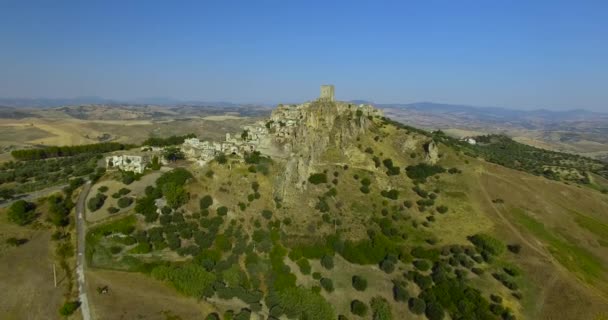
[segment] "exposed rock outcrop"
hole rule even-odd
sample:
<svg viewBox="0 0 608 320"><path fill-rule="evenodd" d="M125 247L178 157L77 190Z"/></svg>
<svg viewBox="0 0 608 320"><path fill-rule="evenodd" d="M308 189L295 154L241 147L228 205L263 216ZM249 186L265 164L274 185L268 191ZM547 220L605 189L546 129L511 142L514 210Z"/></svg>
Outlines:
<svg viewBox="0 0 608 320"><path fill-rule="evenodd" d="M437 146L433 140L431 140L424 145L425 155L425 161L429 163L434 164L438 161L439 157L439 150Z"/></svg>
<svg viewBox="0 0 608 320"><path fill-rule="evenodd" d="M345 149L360 135L366 132L373 121L367 116L381 115L380 111L368 105L357 106L349 103L318 100L313 102L292 106L281 106L273 111L271 118L272 123L271 128L276 134L270 136L276 146L288 155L284 175L280 179L275 196L283 198L292 186L295 191L306 189L306 181L328 147L332 146L341 149Z"/></svg>

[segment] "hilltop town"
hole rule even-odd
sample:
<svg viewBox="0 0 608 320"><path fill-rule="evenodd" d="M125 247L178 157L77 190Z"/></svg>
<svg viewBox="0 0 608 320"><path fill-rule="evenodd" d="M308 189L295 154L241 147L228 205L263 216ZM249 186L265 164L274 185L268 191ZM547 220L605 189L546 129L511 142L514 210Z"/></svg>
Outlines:
<svg viewBox="0 0 608 320"><path fill-rule="evenodd" d="M322 85L321 94L317 100L300 104L280 104L273 110L269 119L257 122L253 125L244 126L242 133L226 133L225 141L202 141L197 138L186 138L180 148L188 160L196 162L199 166L203 166L221 154L243 156L249 153L258 152L263 155L281 158L289 158L292 153L298 151L293 147L297 144L297 140L307 133L301 128L309 128L315 130L324 125L328 128L333 125L335 119L341 117L359 118L364 117L383 117L382 111L368 104L356 104L345 102L335 101L335 90L333 85ZM130 154L124 153L107 157L106 161L107 169L120 168L121 170L142 173L154 155L161 156L162 148L143 146L140 154Z"/></svg>

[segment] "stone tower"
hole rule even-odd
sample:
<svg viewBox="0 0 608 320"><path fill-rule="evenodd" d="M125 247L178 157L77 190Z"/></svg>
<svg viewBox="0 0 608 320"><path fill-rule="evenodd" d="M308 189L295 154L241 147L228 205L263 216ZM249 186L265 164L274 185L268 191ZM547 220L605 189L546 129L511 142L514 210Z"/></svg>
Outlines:
<svg viewBox="0 0 608 320"><path fill-rule="evenodd" d="M335 98L334 93L334 86L332 85L323 85L321 86L320 99L324 100L333 101L334 101Z"/></svg>

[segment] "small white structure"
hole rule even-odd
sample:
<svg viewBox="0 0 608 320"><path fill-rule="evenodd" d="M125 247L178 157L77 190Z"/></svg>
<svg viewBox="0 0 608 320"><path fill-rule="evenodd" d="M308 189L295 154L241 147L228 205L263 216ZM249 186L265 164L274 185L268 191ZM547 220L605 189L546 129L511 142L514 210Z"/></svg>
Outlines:
<svg viewBox="0 0 608 320"><path fill-rule="evenodd" d="M461 140L468 143L472 145L475 145L477 143L475 139L472 137L463 137Z"/></svg>
<svg viewBox="0 0 608 320"><path fill-rule="evenodd" d="M117 168L125 171L129 171L141 174L143 173L146 167L150 162L149 156L135 155L114 155L112 156L106 157L106 168L109 169Z"/></svg>

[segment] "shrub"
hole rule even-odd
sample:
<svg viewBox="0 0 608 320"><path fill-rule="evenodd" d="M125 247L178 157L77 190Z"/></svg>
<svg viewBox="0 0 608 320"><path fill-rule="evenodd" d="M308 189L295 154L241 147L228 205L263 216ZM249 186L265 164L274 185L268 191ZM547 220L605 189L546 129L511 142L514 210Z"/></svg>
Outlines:
<svg viewBox="0 0 608 320"><path fill-rule="evenodd" d="M226 164L228 160L225 154L221 153L219 153L215 158L214 160L219 164L221 165Z"/></svg>
<svg viewBox="0 0 608 320"><path fill-rule="evenodd" d="M117 213L118 211L119 213L119 209L115 207L109 207L108 209L108 213L113 214Z"/></svg>
<svg viewBox="0 0 608 320"><path fill-rule="evenodd" d="M22 226L31 223L36 217L36 213L35 211L36 207L34 203L28 202L24 200L16 200L10 207L7 216L9 221Z"/></svg>
<svg viewBox="0 0 608 320"><path fill-rule="evenodd" d="M403 201L405 202L403 203L406 208L411 208L413 204L412 201L408 200L405 200L407 201Z"/></svg>
<svg viewBox="0 0 608 320"><path fill-rule="evenodd" d="M81 302L77 301L67 301L69 302L65 302L59 310L59 314L65 317L72 315L79 307Z"/></svg>
<svg viewBox="0 0 608 320"><path fill-rule="evenodd" d="M394 200L397 200L399 196L399 194L398 190L394 189L390 189L392 190L385 190L381 191L381 195L384 197Z"/></svg>
<svg viewBox="0 0 608 320"><path fill-rule="evenodd" d="M266 299L266 304L269 308L270 313L273 317L278 318L285 313L287 318L313 319L326 320L331 320L336 319L335 313L331 304L324 299L321 295L305 288L299 287L291 287L278 291L270 291Z"/></svg>
<svg viewBox="0 0 608 320"><path fill-rule="evenodd" d="M354 288L359 291L365 291L367 287L367 280L364 278L360 276L356 275L354 275L351 280L351 281L353 288Z"/></svg>
<svg viewBox="0 0 608 320"><path fill-rule="evenodd" d="M5 243L10 246L17 247L24 244L28 242L28 239L23 238L19 238L11 237L7 239L6 239Z"/></svg>
<svg viewBox="0 0 608 320"><path fill-rule="evenodd" d="M504 250L504 244L498 240L486 234L476 234L468 238L473 244L481 250L488 252L494 255L500 255Z"/></svg>
<svg viewBox="0 0 608 320"><path fill-rule="evenodd" d="M419 315L424 313L426 309L426 304L424 300L417 298L410 298L408 304L410 311L415 314Z"/></svg>
<svg viewBox="0 0 608 320"><path fill-rule="evenodd" d="M117 192L121 195L126 195L130 193L131 191L130 189L126 188L122 188Z"/></svg>
<svg viewBox="0 0 608 320"><path fill-rule="evenodd" d="M386 273L391 273L393 272L395 268L394 261L393 261L389 259L384 259L380 264L380 268Z"/></svg>
<svg viewBox="0 0 608 320"><path fill-rule="evenodd" d="M87 204L88 209L92 212L96 211L103 206L104 203L107 197L107 196L101 193L97 193L94 197L90 198Z"/></svg>
<svg viewBox="0 0 608 320"><path fill-rule="evenodd" d="M313 279L318 280L320 280L322 277L321 273L317 272L313 272L312 275Z"/></svg>
<svg viewBox="0 0 608 320"><path fill-rule="evenodd" d="M403 302L407 301L408 298L409 300L409 293L406 288L402 284L395 282L393 286L393 297L395 301L399 302Z"/></svg>
<svg viewBox="0 0 608 320"><path fill-rule="evenodd" d="M296 263L298 266L302 274L307 275L311 273L311 268L310 264L307 259L303 258L300 258Z"/></svg>
<svg viewBox="0 0 608 320"><path fill-rule="evenodd" d="M321 259L321 264L324 268L329 270L333 269L334 265L333 257L329 255L324 255Z"/></svg>
<svg viewBox="0 0 608 320"><path fill-rule="evenodd" d="M216 313L215 312L213 313L208 314L205 318L205 320L220 320L220 316Z"/></svg>
<svg viewBox="0 0 608 320"><path fill-rule="evenodd" d="M430 265L426 260L415 260L413 263L413 264L417 269L421 271L425 271L429 270L431 266Z"/></svg>
<svg viewBox="0 0 608 320"><path fill-rule="evenodd" d="M521 245L517 244L511 244L507 246L508 250L513 253L518 254L521 250Z"/></svg>
<svg viewBox="0 0 608 320"><path fill-rule="evenodd" d="M186 295L199 298L202 297L206 289L209 288L216 279L215 274L209 272L203 267L193 263L187 263L180 266L167 266L163 265L152 269L151 276L159 280L167 280L180 292Z"/></svg>
<svg viewBox="0 0 608 320"><path fill-rule="evenodd" d="M313 184L316 185L323 183L327 183L327 177L325 173L316 173L311 175L310 176L308 180L308 181Z"/></svg>
<svg viewBox="0 0 608 320"><path fill-rule="evenodd" d="M430 303L426 306L425 313L426 315L429 320L442 320L445 316L443 308L437 303Z"/></svg>
<svg viewBox="0 0 608 320"><path fill-rule="evenodd" d="M117 203L120 208L125 208L129 206L133 203L133 199L129 197L122 197L124 198L120 198Z"/></svg>
<svg viewBox="0 0 608 320"><path fill-rule="evenodd" d="M213 203L213 198L209 195L204 195L199 201L199 205L201 210L208 209Z"/></svg>
<svg viewBox="0 0 608 320"><path fill-rule="evenodd" d="M447 212L448 211L448 207L444 205L442 205L437 207L437 212L442 213L442 214Z"/></svg>
<svg viewBox="0 0 608 320"><path fill-rule="evenodd" d="M228 211L228 208L224 206L220 206L222 207L218 207L216 212L217 212L218 217L219 216L223 216L227 215Z"/></svg>
<svg viewBox="0 0 608 320"><path fill-rule="evenodd" d="M356 315L363 317L367 315L368 309L367 305L361 301L356 299L351 302L351 312Z"/></svg>
<svg viewBox="0 0 608 320"><path fill-rule="evenodd" d="M494 302L499 304L502 303L502 297L498 295L492 294L490 295L490 299Z"/></svg>
<svg viewBox="0 0 608 320"><path fill-rule="evenodd" d="M380 296L372 297L370 304L372 311L372 320L393 320L391 309L391 307L386 299Z"/></svg>
<svg viewBox="0 0 608 320"><path fill-rule="evenodd" d="M430 165L425 163L421 163L414 166L410 166L406 167L406 173L409 178L415 181L425 182L427 178L436 174L445 172L444 168L438 165Z"/></svg>
<svg viewBox="0 0 608 320"><path fill-rule="evenodd" d="M103 193L107 192L108 191L108 187L106 186L101 186L98 188L98 192Z"/></svg>
<svg viewBox="0 0 608 320"><path fill-rule="evenodd" d="M327 278L321 278L320 281L321 286L328 292L330 293L334 291L333 281L331 279Z"/></svg>
<svg viewBox="0 0 608 320"><path fill-rule="evenodd" d="M269 220L271 219L273 214L271 210L266 209L262 211L262 215L265 219Z"/></svg>

